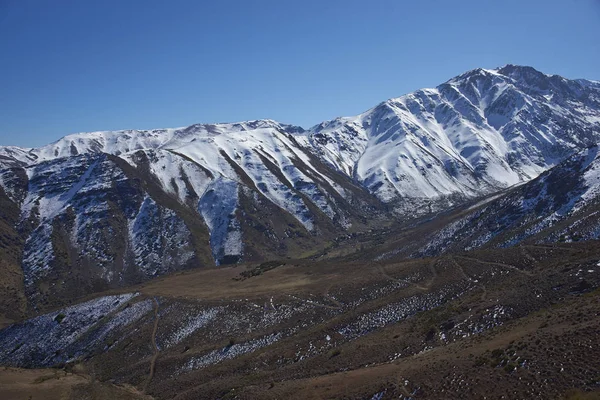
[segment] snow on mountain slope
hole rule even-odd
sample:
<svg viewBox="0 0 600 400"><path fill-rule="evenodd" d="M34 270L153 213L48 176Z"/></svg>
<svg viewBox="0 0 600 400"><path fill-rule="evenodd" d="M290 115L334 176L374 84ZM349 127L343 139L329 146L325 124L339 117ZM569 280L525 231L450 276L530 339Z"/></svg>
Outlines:
<svg viewBox="0 0 600 400"><path fill-rule="evenodd" d="M330 199L319 182L306 175L294 165L299 162L303 163L321 180L326 181L341 194L346 193L328 177L311 167L304 149L300 149L287 135L302 135L302 129L277 123L270 120L262 120L234 124L194 125L186 128L142 131L95 132L67 136L54 143L38 149L23 150L3 148L0 154L28 164L81 154L104 152L122 157L134 166L139 151L148 152L150 172L158 179L165 190L178 196L181 201L186 202L190 188L200 197L207 189L207 185L215 176L241 183L241 178L232 166L232 162L238 164L252 181L252 185L271 201L294 216L307 230L312 231L314 227L313 217L307 212L306 200L312 201L330 219L342 219L346 217L335 210ZM275 167L275 172L267 164Z"/></svg>
<svg viewBox="0 0 600 400"><path fill-rule="evenodd" d="M425 89L387 101L355 117L340 118L322 123L305 132L301 128L280 124L272 120L252 121L234 124L196 125L185 128L137 131L97 132L67 136L56 142L38 149L1 148L0 156L28 163L92 152L104 152L127 158L139 150L170 151L184 155L213 174L240 181L230 164L232 160L240 165L265 197L296 217L308 230L312 230L310 217L301 212L307 206L289 190L290 184L295 185L332 219L334 213L321 188L294 168L293 159L307 164L306 153L315 155L367 188L384 202L412 199L426 203L452 204L532 179L564 158L577 148L597 142L600 137L600 83L583 80L568 80L555 75L546 75L529 67L508 65L495 70L479 69L469 71L433 89ZM172 188L173 156L152 170L169 192ZM268 168L264 160L272 161L283 175L285 183ZM178 185L179 197L185 198L183 186ZM329 179L323 174L316 174L323 179Z"/></svg>
<svg viewBox="0 0 600 400"><path fill-rule="evenodd" d="M213 255L217 261L226 256L241 256L243 252L241 225L234 214L239 207L238 191L242 187L249 187L292 216L309 232L315 231L315 217L306 204L310 202L331 221L348 227L348 214L339 207L327 186L332 187L342 198L347 193L329 177L312 166L308 155L288 136L301 135L301 129L279 124L273 121L266 120L231 124L207 125L194 125L184 129L157 132L165 137L156 149L143 150L151 174L156 177L165 191L178 197L182 203L189 204L198 209L211 233L211 244ZM120 150L114 151L134 166L139 167L140 151L131 152L131 145L122 143ZM310 177L302 169L308 169L311 173ZM89 147L84 151L92 151Z"/></svg>
<svg viewBox="0 0 600 400"><path fill-rule="evenodd" d="M241 236L241 228L235 217L235 213L239 206L239 201L238 186L236 182L219 177L214 182L201 198L198 208L210 232L210 243L214 259L218 262L226 257L241 256L243 252L243 239Z"/></svg>
<svg viewBox="0 0 600 400"><path fill-rule="evenodd" d="M198 253L194 247L196 233L192 232L184 216L162 201L152 199L149 194L150 190L139 185L140 179L118 165L112 157L102 153L94 153L46 161L24 168L27 178L27 194L22 203L19 229L25 237L22 266L26 291L32 299L42 299L52 294L60 294L65 297L75 294L82 295L93 285L112 287L191 266L212 264L212 258L197 257ZM47 280L58 281L71 277L40 292ZM84 282L74 279L80 274Z"/></svg>
<svg viewBox="0 0 600 400"><path fill-rule="evenodd" d="M252 121L238 124L196 125L181 129L149 131L100 132L69 136L40 149L0 148L0 183L8 199L19 206L21 214L17 228L23 237L22 261L25 289L31 302L38 304L56 298L67 301L88 291L131 284L155 276L185 268L285 256L294 249L304 252L326 238L333 238L339 229L349 228L354 223L364 223L367 214L376 216L377 203L365 191L337 172L325 169L318 159L298 146L293 136L303 134L300 129L268 121ZM80 275L80 284L66 277ZM47 281L59 282L63 281L46 289Z"/></svg>
<svg viewBox="0 0 600 400"><path fill-rule="evenodd" d="M600 138L600 91L597 83L583 80L571 81L558 76L545 75L531 68L510 65L494 70L477 69L454 78L434 89L425 89L387 101L356 117L340 118L317 125L308 131L308 140L322 158L337 169L355 178L386 203L402 199L422 199L425 203L456 197L460 200L492 192L533 178L554 165L578 148L598 142ZM457 202L451 200L442 203L447 205Z"/></svg>

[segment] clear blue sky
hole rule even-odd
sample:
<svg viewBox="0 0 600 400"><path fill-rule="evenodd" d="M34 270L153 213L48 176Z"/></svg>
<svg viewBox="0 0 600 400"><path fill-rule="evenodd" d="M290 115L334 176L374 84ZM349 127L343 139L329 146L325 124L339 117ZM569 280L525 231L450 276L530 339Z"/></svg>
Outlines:
<svg viewBox="0 0 600 400"><path fill-rule="evenodd" d="M41 146L73 132L138 128L178 127L201 122L230 122L250 119L269 118L306 127L337 116L357 114L390 97L396 97L419 88L435 86L460 73L478 67L492 68L509 63L530 65L546 73L555 73L571 78L600 79L600 0L462 0L458 1L432 0L316 0L235 0L191 1L163 0L0 0L0 145Z"/></svg>

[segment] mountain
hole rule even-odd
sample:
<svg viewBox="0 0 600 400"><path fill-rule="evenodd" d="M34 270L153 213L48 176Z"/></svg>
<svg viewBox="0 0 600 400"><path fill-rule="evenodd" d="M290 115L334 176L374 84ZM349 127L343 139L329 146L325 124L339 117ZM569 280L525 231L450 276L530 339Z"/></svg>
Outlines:
<svg viewBox="0 0 600 400"><path fill-rule="evenodd" d="M75 298L90 292L128 285L165 273L193 267L204 267L243 260L248 261L299 255L319 246L319 242L333 238L340 230L355 229L366 223L366 216L375 217L384 209L379 201L342 174L327 168L317 159L296 144L294 137L300 129L268 121L255 121L238 124L198 125L172 130L105 132L68 136L53 144L37 149L3 148L4 167L0 173L4 199L19 209L18 222L13 226L23 241L21 263L27 297L37 306L51 307L57 299Z"/></svg>
<svg viewBox="0 0 600 400"><path fill-rule="evenodd" d="M381 200L396 204L399 209L413 215L415 205L433 202L440 209L483 194L487 194L534 178L578 149L597 143L600 136L600 83L582 80L574 81L554 75L546 75L530 67L508 65L495 70L476 69L454 78L434 89L426 89L384 102L356 117L340 118L317 125L307 134L310 144L324 160L367 188Z"/></svg>
<svg viewBox="0 0 600 400"><path fill-rule="evenodd" d="M309 256L333 243L336 237L447 209L535 178L576 151L600 141L600 83L543 74L531 68L509 65L495 70L477 69L461 75L433 89L426 89L384 102L358 116L334 119L307 130L266 119L232 124L200 124L177 129L109 131L70 135L41 148L0 147L0 201L2 205L2 249L10 283L0 290L0 303L13 317L29 307L42 310L65 304L88 293L129 285L177 270L238 262Z"/></svg>
<svg viewBox="0 0 600 400"><path fill-rule="evenodd" d="M446 250L447 246L435 240L445 236L456 246L460 242L463 251L486 245L493 247L510 247L525 241L541 243L570 242L574 241L600 239L600 220L597 215L600 210L600 148L596 145L575 154L534 180L479 208L465 216L432 239L427 248L438 254Z"/></svg>

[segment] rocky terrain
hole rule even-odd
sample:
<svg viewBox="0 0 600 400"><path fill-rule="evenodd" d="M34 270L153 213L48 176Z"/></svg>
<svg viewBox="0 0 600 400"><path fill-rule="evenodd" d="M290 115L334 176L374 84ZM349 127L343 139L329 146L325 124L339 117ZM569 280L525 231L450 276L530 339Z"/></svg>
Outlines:
<svg viewBox="0 0 600 400"><path fill-rule="evenodd" d="M547 245L525 245L499 250L486 250L398 262L344 262L298 260L280 264L263 264L188 271L155 280L122 292L106 293L73 306L54 311L0 331L1 363L6 366L36 368L80 373L124 390L135 388L136 395L157 398L382 398L480 398L493 392L492 398L558 398L574 391L598 391L600 367L596 344L599 325L600 246L595 241L575 244Z"/></svg>
<svg viewBox="0 0 600 400"><path fill-rule="evenodd" d="M532 181L466 206L460 207L413 227L389 232L383 241L380 235L363 238L363 246L368 245L374 259L396 259L437 255L457 251L467 251L479 248L505 248L525 243L531 244L572 242L600 239L600 220L598 216L600 202L600 159L598 146L590 146L568 158ZM348 246L356 241L341 241L342 246Z"/></svg>

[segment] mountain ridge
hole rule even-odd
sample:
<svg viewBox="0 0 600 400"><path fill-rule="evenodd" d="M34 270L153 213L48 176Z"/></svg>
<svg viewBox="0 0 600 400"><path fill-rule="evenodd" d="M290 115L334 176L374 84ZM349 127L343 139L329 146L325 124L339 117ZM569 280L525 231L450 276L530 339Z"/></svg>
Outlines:
<svg viewBox="0 0 600 400"><path fill-rule="evenodd" d="M229 126L241 126L245 124L268 123L279 126L292 128L293 131L305 132L314 130L328 122L353 118L353 116L348 117L340 116L313 125L309 127L305 127L298 125L283 123L271 118L258 119L252 120L244 120L233 122L195 123L187 126L147 129L129 129L107 130L77 132L68 134L46 145L35 147L18 146L14 145L6 146L0 146L1 150L29 152L54 145L58 144L61 142L87 135L104 134L108 133L117 135L130 133L165 132L183 131L192 127ZM508 63L503 66L494 68L474 68L452 78L434 88L423 88L404 95L389 98L385 100L357 115L358 116L366 114L375 109L386 104L418 92L435 90L443 85L481 73L493 75L502 75L501 71L529 71L547 78L559 79L565 81L570 81L578 83L583 86L596 86L600 87L600 81L580 78L576 79L568 79L556 74L546 74L533 68L533 67Z"/></svg>

